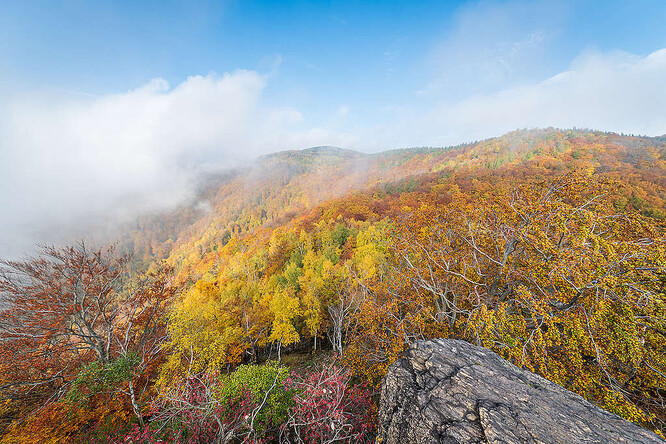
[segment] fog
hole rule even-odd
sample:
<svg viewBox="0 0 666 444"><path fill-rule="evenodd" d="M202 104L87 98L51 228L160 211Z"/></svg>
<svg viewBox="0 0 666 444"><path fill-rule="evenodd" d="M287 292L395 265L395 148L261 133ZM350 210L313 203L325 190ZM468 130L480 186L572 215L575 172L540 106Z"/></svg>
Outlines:
<svg viewBox="0 0 666 444"><path fill-rule="evenodd" d="M0 199L3 208L0 223L0 257L15 257L32 252L35 243L62 242L127 221L138 214L170 208L192 196L199 175L240 165L262 154L282 149L330 143L347 144L344 135L332 134L322 129L292 130L302 119L300 112L288 107L268 107L261 101L267 78L254 71L237 71L220 75L193 76L173 88L163 79L156 79L141 87L122 93L93 97L68 92L32 91L13 95L0 107Z"/></svg>

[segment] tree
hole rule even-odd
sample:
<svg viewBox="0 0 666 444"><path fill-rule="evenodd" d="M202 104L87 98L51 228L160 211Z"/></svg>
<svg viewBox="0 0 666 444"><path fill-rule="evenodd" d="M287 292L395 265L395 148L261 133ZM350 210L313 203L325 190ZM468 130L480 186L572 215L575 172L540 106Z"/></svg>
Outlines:
<svg viewBox="0 0 666 444"><path fill-rule="evenodd" d="M290 290L277 290L270 302L270 308L274 315L271 334L269 339L278 343L278 360L281 360L281 349L283 345L287 346L299 341L300 337L293 324L294 318L300 315L299 301L296 297L292 295Z"/></svg>
<svg viewBox="0 0 666 444"><path fill-rule="evenodd" d="M362 300L361 294L357 289L353 288L351 284L340 279L336 281L331 281L338 284L332 292L332 296L328 303L327 308L332 328L328 333L329 340L333 346L333 350L340 355L343 355L345 341L349 327L350 321L355 313L359 310Z"/></svg>
<svg viewBox="0 0 666 444"><path fill-rule="evenodd" d="M7 307L0 313L0 367L2 382L0 389L6 397L16 400L33 400L32 405L43 405L62 398L73 386L83 395L93 395L97 388L110 389L103 381L109 377L118 384L112 389L126 393L130 399L134 413L141 424L143 415L137 398L147 385L144 373L154 366L161 353L161 345L165 334L164 313L176 290L171 279L171 270L166 267L156 267L138 279L130 274L129 256L114 256L113 248L92 251L82 242L76 245L61 248L44 247L38 257L22 261L2 261L0 271L0 294ZM117 377L122 374L126 375L122 382ZM143 382L141 391L136 385ZM82 377L76 377L83 368Z"/></svg>
<svg viewBox="0 0 666 444"><path fill-rule="evenodd" d="M635 213L617 213L610 198L618 192L616 186L593 176L570 174L540 186L498 187L481 197L469 195L457 197L445 208L425 204L401 227L394 250L400 272L411 284L413 293L408 298L429 298L434 309L433 321L445 324L452 336L466 339L494 350L512 361L592 400L627 419L661 428L666 418L662 388L666 382L666 334L664 311L666 302L658 284L666 263L666 249L663 224Z"/></svg>

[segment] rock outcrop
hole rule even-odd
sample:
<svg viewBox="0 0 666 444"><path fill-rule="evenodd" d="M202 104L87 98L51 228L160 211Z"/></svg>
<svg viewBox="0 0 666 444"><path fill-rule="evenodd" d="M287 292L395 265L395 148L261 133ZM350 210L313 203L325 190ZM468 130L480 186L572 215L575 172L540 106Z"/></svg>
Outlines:
<svg viewBox="0 0 666 444"><path fill-rule="evenodd" d="M383 444L468 443L536 443L551 444L600 443L666 443L657 435L595 406L579 396L543 378L514 366L491 351L457 340L418 341L405 357L391 366L383 383L380 405L378 442Z"/></svg>

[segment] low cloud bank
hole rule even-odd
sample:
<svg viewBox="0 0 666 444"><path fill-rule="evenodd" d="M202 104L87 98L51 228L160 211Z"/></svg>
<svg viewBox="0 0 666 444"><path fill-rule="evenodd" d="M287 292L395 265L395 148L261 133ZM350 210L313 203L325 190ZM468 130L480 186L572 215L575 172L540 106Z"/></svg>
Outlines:
<svg viewBox="0 0 666 444"><path fill-rule="evenodd" d="M261 154L281 149L329 143L347 144L348 136L339 136L318 128L298 129L304 116L290 107L267 107L261 99L268 78L253 71L237 71L221 75L195 76L172 88L164 79L156 79L141 87L124 93L95 97L47 93L16 96L0 107L0 198L3 208L0 224L0 257L15 257L32 252L35 242L59 242L70 236L77 236L125 221L140 213L170 208L192 195L197 177L201 172L237 166Z"/></svg>

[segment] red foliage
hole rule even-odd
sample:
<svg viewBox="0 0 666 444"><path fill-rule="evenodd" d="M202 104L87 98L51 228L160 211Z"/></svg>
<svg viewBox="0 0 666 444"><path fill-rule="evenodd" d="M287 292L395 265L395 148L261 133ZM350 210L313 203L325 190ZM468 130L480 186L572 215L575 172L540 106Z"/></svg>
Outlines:
<svg viewBox="0 0 666 444"><path fill-rule="evenodd" d="M170 444L175 442L171 437L163 438L158 437L158 432L147 425L143 427L136 425L126 434L109 439L107 444Z"/></svg>
<svg viewBox="0 0 666 444"><path fill-rule="evenodd" d="M84 365L96 362L101 366L109 365L119 358L134 355L137 359L130 377L109 388L107 395L125 393L138 420L142 421L140 396L146 393L150 375L164 354L162 342L166 334L164 314L177 289L172 284L170 267L157 267L138 279L132 275L128 257L116 257L112 249L91 251L82 243L71 247L45 247L38 257L25 261L0 261L0 295L6 305L0 313L0 398L10 400L7 416L11 419L22 419L48 404L60 400L67 392ZM55 418L49 423L39 421L47 430L61 428L63 418Z"/></svg>
<svg viewBox="0 0 666 444"><path fill-rule="evenodd" d="M340 367L332 365L318 372L311 373L301 380L289 379L286 383L297 390L287 426L290 430L295 443L314 443L355 442L359 443L374 442L375 422L375 409L369 390L365 384L350 385L350 375L348 371Z"/></svg>
<svg viewBox="0 0 666 444"><path fill-rule="evenodd" d="M156 421L164 425L167 430L173 430L173 436L178 438L178 442L190 444L202 444L212 442L226 442L235 438L239 439L246 435L249 427L248 420L255 409L255 403L250 393L246 391L227 399L221 399L220 395L221 385L216 373L206 373L186 378L174 384L158 401L153 408L153 414Z"/></svg>

